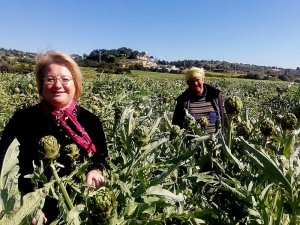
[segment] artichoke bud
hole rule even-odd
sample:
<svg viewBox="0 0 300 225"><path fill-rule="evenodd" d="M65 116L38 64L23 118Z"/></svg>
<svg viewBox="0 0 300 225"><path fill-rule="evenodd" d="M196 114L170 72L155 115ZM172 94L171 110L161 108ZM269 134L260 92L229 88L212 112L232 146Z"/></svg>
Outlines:
<svg viewBox="0 0 300 225"><path fill-rule="evenodd" d="M64 149L67 153L68 156L74 161L76 161L79 157L80 156L78 146L74 143L67 145L64 147Z"/></svg>
<svg viewBox="0 0 300 225"><path fill-rule="evenodd" d="M284 131L293 130L295 129L297 124L297 120L296 116L292 113L289 113L285 114L282 118L280 122L281 126Z"/></svg>
<svg viewBox="0 0 300 225"><path fill-rule="evenodd" d="M249 122L245 121L242 121L242 122L238 124L236 129L238 137L239 136L243 136L246 140L249 139L251 133L253 129L253 128L252 124L248 121Z"/></svg>
<svg viewBox="0 0 300 225"><path fill-rule="evenodd" d="M147 127L143 126L139 126L136 130L136 140L137 144L141 147L146 145L149 141L150 137L149 136L149 131Z"/></svg>
<svg viewBox="0 0 300 225"><path fill-rule="evenodd" d="M205 147L209 150L214 150L216 146L216 141L212 139L209 139L204 142L205 143Z"/></svg>
<svg viewBox="0 0 300 225"><path fill-rule="evenodd" d="M260 130L262 134L266 137L270 136L275 133L275 125L273 121L269 118L268 117L266 118L261 122L260 126Z"/></svg>
<svg viewBox="0 0 300 225"><path fill-rule="evenodd" d="M161 130L164 132L166 132L170 130L170 126L168 121L165 119L164 119L161 125Z"/></svg>
<svg viewBox="0 0 300 225"><path fill-rule="evenodd" d="M111 191L109 190L104 188L99 190L92 200L94 206L92 209L93 214L98 217L102 219L105 218L103 219L109 220L113 215L115 208L116 210L117 204L116 197L113 191Z"/></svg>
<svg viewBox="0 0 300 225"><path fill-rule="evenodd" d="M226 113L229 115L235 115L239 114L243 106L243 104L240 98L236 96L231 96L226 99L224 104L225 106Z"/></svg>
<svg viewBox="0 0 300 225"><path fill-rule="evenodd" d="M44 155L47 159L52 160L57 159L55 158L59 157L59 152L60 146L58 143L57 139L53 136L52 135L48 135L41 138L39 142L39 146L41 150L44 154Z"/></svg>
<svg viewBox="0 0 300 225"><path fill-rule="evenodd" d="M206 117L201 117L197 120L200 125L202 129L206 129L209 123L208 118Z"/></svg>
<svg viewBox="0 0 300 225"><path fill-rule="evenodd" d="M184 122L183 127L186 129L191 129L196 125L196 121L194 117L186 111L186 115L184 119Z"/></svg>
<svg viewBox="0 0 300 225"><path fill-rule="evenodd" d="M170 132L171 137L175 137L179 135L181 129L180 128L178 125L172 125Z"/></svg>

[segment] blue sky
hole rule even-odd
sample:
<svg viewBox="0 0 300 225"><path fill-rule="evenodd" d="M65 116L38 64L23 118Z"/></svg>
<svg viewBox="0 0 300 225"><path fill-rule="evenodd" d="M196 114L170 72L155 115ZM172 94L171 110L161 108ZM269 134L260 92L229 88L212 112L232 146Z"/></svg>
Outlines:
<svg viewBox="0 0 300 225"><path fill-rule="evenodd" d="M223 60L229 62L292 68L300 67L300 0L294 0L84 0L28 0L0 0L0 47L32 52L38 52L52 49L64 51L70 54L88 54L95 49L114 49L125 47L140 51L145 51L156 58L169 61L190 59L205 60Z"/></svg>

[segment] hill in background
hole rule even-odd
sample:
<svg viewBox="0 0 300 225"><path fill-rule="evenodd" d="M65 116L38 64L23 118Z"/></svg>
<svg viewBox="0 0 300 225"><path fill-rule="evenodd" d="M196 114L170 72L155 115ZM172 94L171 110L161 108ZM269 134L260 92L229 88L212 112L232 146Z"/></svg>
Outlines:
<svg viewBox="0 0 300 225"><path fill-rule="evenodd" d="M240 77L252 79L269 79L292 80L296 80L300 79L300 68L292 69L287 69L275 67L259 66L250 64L232 63L224 61L212 60L186 60L170 61L160 60L150 55L146 52L141 52L124 47L117 49L97 49L87 54L79 55L74 53L72 56L79 65L83 67L94 67L98 72L109 73L123 74L125 73L130 74L130 70L146 70L156 72L181 73L183 70L192 66L203 67L207 72L211 72L238 74ZM0 72L7 72L28 73L33 71L34 65L34 58L37 53L23 52L23 51L0 48Z"/></svg>

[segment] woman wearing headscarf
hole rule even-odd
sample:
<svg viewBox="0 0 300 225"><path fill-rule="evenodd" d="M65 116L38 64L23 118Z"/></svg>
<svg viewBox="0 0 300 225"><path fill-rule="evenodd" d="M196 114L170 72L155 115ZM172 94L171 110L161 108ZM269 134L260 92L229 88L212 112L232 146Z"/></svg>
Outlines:
<svg viewBox="0 0 300 225"><path fill-rule="evenodd" d="M182 129L184 125L184 120L186 116L187 112L191 115L198 121L204 118L207 123L205 129L207 133L215 133L220 127L224 133L225 125L225 113L223 101L223 98L220 91L214 87L205 83L204 81L205 77L205 73L203 68L192 67L192 68L185 70L185 77L188 87L181 95L177 97L177 101L172 121L172 124L177 125Z"/></svg>

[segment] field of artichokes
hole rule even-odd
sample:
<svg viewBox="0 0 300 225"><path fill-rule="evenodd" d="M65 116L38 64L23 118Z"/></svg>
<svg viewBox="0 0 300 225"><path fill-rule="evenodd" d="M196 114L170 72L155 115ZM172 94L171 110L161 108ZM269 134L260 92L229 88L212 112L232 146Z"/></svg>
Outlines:
<svg viewBox="0 0 300 225"><path fill-rule="evenodd" d="M126 224L130 225L141 224L266 224L271 225L300 224L300 167L299 148L300 90L298 84L255 81L216 79L208 79L207 82L222 90L225 98L225 107L228 113L228 125L226 134L207 135L202 129L201 125L188 116L183 130L171 125L171 121L176 96L187 87L183 79L159 80L127 76L106 75L100 74L93 78L85 80L83 96L79 99L79 104L98 115L103 123L109 150L108 167L105 171L107 182L105 187L92 191L87 187L79 185L78 179L84 179L84 173L87 163L76 165L76 171L65 177L59 177L56 172L61 165L56 162L54 149L59 150L59 145L53 137L46 137L40 143L49 150L53 179L47 180L43 173L43 165L27 176L33 182L43 183L43 187L21 197L17 187L18 168L17 163L18 147L16 142L12 143L1 171L0 190L0 224L28 224L33 215L38 219L41 213L40 208L46 196L51 196L59 200L60 216L51 224ZM15 110L39 102L33 75L0 74L0 133ZM76 147L68 146L69 154L76 159Z"/></svg>

